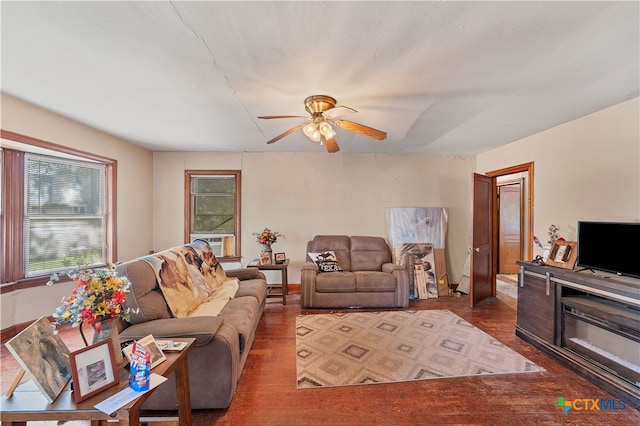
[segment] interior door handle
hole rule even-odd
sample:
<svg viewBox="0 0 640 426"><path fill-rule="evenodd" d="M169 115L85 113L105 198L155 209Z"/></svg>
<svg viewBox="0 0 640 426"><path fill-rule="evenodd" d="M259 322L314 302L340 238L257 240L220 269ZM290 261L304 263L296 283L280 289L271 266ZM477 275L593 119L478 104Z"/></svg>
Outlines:
<svg viewBox="0 0 640 426"><path fill-rule="evenodd" d="M475 252L479 253L480 252L480 248L478 247L476 247L475 250Z"/></svg>

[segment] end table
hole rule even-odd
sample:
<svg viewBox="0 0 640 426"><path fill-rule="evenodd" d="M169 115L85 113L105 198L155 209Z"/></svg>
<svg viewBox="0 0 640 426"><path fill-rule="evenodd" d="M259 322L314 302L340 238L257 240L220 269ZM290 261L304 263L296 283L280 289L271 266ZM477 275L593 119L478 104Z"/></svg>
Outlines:
<svg viewBox="0 0 640 426"><path fill-rule="evenodd" d="M283 305L286 305L286 299L288 292L288 274L287 270L289 262L289 259L285 259L284 263L277 263L257 265L250 265L256 267L260 270L281 270L282 280L281 284L268 284L268 288L281 288L281 293L268 294L267 297L282 297L282 301Z"/></svg>
<svg viewBox="0 0 640 426"><path fill-rule="evenodd" d="M10 398L3 395L0 400L0 420L3 425L25 425L27 421L46 420L91 420L91 425L104 424L116 420L123 425L137 426L141 424L139 416L141 404L158 388L148 391L135 400L126 404L110 415L97 410L94 405L110 397L129 386L129 371L124 366L119 369L120 384L110 388L80 403L75 403L70 381L53 403L49 403L31 381L21 384ZM178 401L179 426L191 426L192 420L188 366L187 357L189 352L195 345L195 338L177 338L173 340L187 342L187 346L180 352L166 352L167 359L150 371L166 377L175 372L175 384Z"/></svg>

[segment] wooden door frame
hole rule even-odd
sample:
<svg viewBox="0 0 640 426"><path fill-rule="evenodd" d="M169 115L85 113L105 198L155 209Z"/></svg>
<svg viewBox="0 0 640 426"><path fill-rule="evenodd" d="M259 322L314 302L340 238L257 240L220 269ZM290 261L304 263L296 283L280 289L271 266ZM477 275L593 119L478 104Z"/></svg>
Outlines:
<svg viewBox="0 0 640 426"><path fill-rule="evenodd" d="M485 173L486 176L494 178L519 173L528 173L527 185L526 204L528 224L527 231L525 237L527 241L527 255L528 259L523 260L531 260L533 257L533 229L534 219L533 215L534 205L534 162L530 162L488 172ZM496 240L493 245L494 252L494 256L497 256L497 232L494 232L494 237ZM497 214L493 219L494 225L494 229L497 230L498 222ZM497 257L494 257L494 276L497 272ZM497 212L497 198L493 200L494 205L493 208ZM496 180L496 190L497 192L497 178Z"/></svg>

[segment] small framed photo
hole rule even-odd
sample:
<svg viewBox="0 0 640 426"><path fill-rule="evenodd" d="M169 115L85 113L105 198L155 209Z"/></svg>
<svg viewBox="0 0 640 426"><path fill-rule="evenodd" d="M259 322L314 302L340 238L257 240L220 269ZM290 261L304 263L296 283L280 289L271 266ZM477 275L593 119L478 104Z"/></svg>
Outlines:
<svg viewBox="0 0 640 426"><path fill-rule="evenodd" d="M275 263L277 264L281 264L285 262L286 257L284 252L279 252L281 253L276 253L274 254L275 258Z"/></svg>
<svg viewBox="0 0 640 426"><path fill-rule="evenodd" d="M556 240L553 243L546 262L547 265L568 269L573 269L575 265L577 257L576 242Z"/></svg>
<svg viewBox="0 0 640 426"><path fill-rule="evenodd" d="M152 369L162 362L166 360L166 356L165 355L151 333L143 338L136 342L141 345L150 353L151 357L151 369ZM130 364L131 361L131 355L133 348L133 343L123 348L123 352L127 359Z"/></svg>
<svg viewBox="0 0 640 426"><path fill-rule="evenodd" d="M107 339L71 353L70 354L70 361L73 384L73 391L75 402L78 403L87 399L113 386L119 384L119 378L116 365L113 345L111 339Z"/></svg>
<svg viewBox="0 0 640 426"><path fill-rule="evenodd" d="M260 265L262 265L271 264L271 260L268 252L260 252Z"/></svg>

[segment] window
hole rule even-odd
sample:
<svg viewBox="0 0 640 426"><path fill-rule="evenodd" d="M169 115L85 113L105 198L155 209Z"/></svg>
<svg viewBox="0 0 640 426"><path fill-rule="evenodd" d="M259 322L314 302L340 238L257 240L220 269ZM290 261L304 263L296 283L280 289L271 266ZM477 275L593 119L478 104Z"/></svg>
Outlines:
<svg viewBox="0 0 640 426"><path fill-rule="evenodd" d="M24 256L24 277L38 276L78 266L89 267L106 264L106 256L105 165L27 154L25 158Z"/></svg>
<svg viewBox="0 0 640 426"><path fill-rule="evenodd" d="M240 171L218 171L186 170L185 175L185 203L187 207L185 225L185 242L201 239L209 241L216 255L227 260L240 260Z"/></svg>
<svg viewBox="0 0 640 426"><path fill-rule="evenodd" d="M75 267L100 267L112 262L116 259L114 224L115 224L114 191L116 161L2 130L2 146L0 160L0 185L2 197L0 203L0 221L2 236L1 250L4 254L0 262L0 281L3 285L3 290L44 284L52 272L65 270Z"/></svg>

